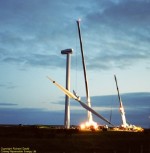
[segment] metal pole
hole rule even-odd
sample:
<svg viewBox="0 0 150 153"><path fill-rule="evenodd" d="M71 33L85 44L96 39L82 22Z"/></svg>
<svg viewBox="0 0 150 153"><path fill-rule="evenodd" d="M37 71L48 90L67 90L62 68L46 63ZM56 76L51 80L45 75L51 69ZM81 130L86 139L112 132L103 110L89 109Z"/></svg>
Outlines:
<svg viewBox="0 0 150 153"><path fill-rule="evenodd" d="M86 72L86 68L84 56L83 48L81 35L80 26L80 20L77 20L78 34L79 34L80 46L81 50L82 62L84 74L85 84L86 93L87 103L90 108L91 106L90 96L89 93L88 82ZM93 120L92 115L90 111L87 112L88 120L89 122Z"/></svg>
<svg viewBox="0 0 150 153"><path fill-rule="evenodd" d="M117 81L116 75L114 75L115 80L116 84L116 86L118 94L119 101L120 107L121 116L122 120L122 123L124 127L127 127L126 119L125 114L124 108L122 103L121 96L120 95L118 86Z"/></svg>
<svg viewBox="0 0 150 153"><path fill-rule="evenodd" d="M120 106L121 106L121 102L122 104L121 99L118 86L116 75L114 75L115 80L116 84L116 85L118 96Z"/></svg>
<svg viewBox="0 0 150 153"><path fill-rule="evenodd" d="M70 90L70 64L71 60L70 55L71 53L72 55L73 51L72 49L65 49L67 50L63 50L62 49L61 54L66 54L67 55L66 62L66 88L69 92ZM70 100L68 96L66 94L65 99L65 110L64 125L67 130L68 129L70 128Z"/></svg>

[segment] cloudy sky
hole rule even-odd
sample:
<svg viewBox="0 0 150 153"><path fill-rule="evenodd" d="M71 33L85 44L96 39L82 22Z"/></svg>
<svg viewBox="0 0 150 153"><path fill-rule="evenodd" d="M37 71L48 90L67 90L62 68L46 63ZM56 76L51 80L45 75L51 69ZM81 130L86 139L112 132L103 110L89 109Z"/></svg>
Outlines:
<svg viewBox="0 0 150 153"><path fill-rule="evenodd" d="M65 68L66 56L61 54L61 50L72 47L73 51L71 58L71 90L76 90L79 96L85 97L83 74L79 41L76 20L81 18L81 29L85 59L89 84L90 96L117 95L113 74L116 74L121 93L130 93L149 92L150 90L150 30L150 0L60 0L0 0L0 87L0 107L37 108L51 110L62 110L65 106L58 104L64 101L64 95L45 77L48 76L65 86Z"/></svg>

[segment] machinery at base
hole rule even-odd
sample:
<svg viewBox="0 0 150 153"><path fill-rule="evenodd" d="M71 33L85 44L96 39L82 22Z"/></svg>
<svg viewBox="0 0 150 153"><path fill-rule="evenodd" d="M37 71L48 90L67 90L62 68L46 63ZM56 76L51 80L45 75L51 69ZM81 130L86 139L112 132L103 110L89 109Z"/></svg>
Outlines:
<svg viewBox="0 0 150 153"><path fill-rule="evenodd" d="M56 86L64 93L70 98L74 99L75 100L80 103L81 106L85 109L89 111L93 114L97 116L97 117L101 119L112 126L115 126L113 124L101 115L95 111L95 110L90 107L85 103L81 101L79 96L75 95L66 89L55 81L48 77L47 78ZM89 123L90 127L93 127L93 125L97 126L96 125L94 122L90 125Z"/></svg>
<svg viewBox="0 0 150 153"><path fill-rule="evenodd" d="M84 55L84 53L82 41L80 26L80 21L81 21L80 19L78 20L77 21L78 32L79 36L80 46L82 61L83 70L84 74L85 87L86 93L86 102L89 107L91 107L91 102L89 93L89 89L87 76L86 67ZM91 112L87 110L87 120L84 124L83 122L80 127L82 128L80 129L90 129L92 126L92 130L93 128L96 129L97 129L97 124L93 119L92 113Z"/></svg>
<svg viewBox="0 0 150 153"><path fill-rule="evenodd" d="M116 85L118 96L120 106L120 110L119 108L121 115L122 122L121 126L113 128L114 130L119 131L121 130L126 131L142 132L145 130L142 128L142 127L129 124L126 122L126 118L124 109L123 105L119 91L117 80L116 75L114 75L115 80L116 84Z"/></svg>

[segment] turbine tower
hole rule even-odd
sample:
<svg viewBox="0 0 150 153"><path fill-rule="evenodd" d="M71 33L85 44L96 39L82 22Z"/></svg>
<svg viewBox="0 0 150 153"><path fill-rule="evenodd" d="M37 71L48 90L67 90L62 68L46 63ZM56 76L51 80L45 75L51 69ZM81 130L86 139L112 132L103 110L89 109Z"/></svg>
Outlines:
<svg viewBox="0 0 150 153"><path fill-rule="evenodd" d="M73 52L73 49L64 49L66 50L62 50L61 53L62 54L66 54L67 55L66 62L66 88L69 92L70 90L70 60L71 62L70 54L74 53ZM69 98L66 94L65 97L65 110L64 125L66 129L69 129L70 127L70 103Z"/></svg>

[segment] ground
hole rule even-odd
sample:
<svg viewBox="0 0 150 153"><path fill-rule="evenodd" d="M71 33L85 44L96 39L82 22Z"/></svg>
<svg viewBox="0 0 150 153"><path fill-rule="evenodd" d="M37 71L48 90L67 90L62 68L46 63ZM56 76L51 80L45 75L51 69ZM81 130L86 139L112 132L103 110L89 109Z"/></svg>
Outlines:
<svg viewBox="0 0 150 153"><path fill-rule="evenodd" d="M57 129L53 127L31 126L24 126L21 125L17 126L0 126L0 141L1 153L150 153L150 130L145 128L144 132L132 132L112 131L81 131L77 129L73 129L67 130L61 128Z"/></svg>

